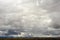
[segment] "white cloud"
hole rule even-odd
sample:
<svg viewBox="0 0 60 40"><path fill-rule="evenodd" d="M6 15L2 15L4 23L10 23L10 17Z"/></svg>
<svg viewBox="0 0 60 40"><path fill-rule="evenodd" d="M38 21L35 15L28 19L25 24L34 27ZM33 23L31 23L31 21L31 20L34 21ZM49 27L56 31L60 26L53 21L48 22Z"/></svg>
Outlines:
<svg viewBox="0 0 60 40"><path fill-rule="evenodd" d="M57 12L60 11L59 9L57 9L58 7L55 6L56 2L59 2L57 1L55 2L54 0L49 0L47 1L47 0L41 0L41 1L40 0L0 0L0 30L6 29L6 30L13 29L15 30L15 29L20 31L22 31L22 30L28 33L30 33L33 34L35 36L41 35L42 36L46 31L50 31L50 30L52 31L53 29L56 30L55 28L53 28L54 27L53 25L56 24L60 25L60 22L59 19L60 19L60 16L59 15L60 12ZM55 6L54 8L52 8L53 7L53 4ZM24 32L22 34L24 34L25 35ZM39 2L41 2L40 4ZM56 8L55 10L54 8ZM0 33L2 33L2 31ZM44 33L42 34L42 33ZM37 35L37 34L39 34ZM38 3L38 4L37 4ZM54 3L55 3L55 4ZM58 5L59 6L59 5ZM52 11L51 10L52 10ZM58 11L57 11L58 10ZM48 33L48 32L47 32ZM56 33L56 32L55 32ZM15 35L16 36L16 35ZM50 36L51 36L51 35Z"/></svg>

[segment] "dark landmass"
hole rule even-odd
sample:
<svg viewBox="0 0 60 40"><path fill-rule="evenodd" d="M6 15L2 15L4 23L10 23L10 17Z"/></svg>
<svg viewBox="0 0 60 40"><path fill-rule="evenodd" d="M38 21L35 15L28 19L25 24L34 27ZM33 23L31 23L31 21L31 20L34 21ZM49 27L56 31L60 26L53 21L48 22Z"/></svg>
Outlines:
<svg viewBox="0 0 60 40"><path fill-rule="evenodd" d="M35 37L37 38L0 38L0 40L60 40L60 38L56 37L58 38L51 38L53 37L45 38L41 38Z"/></svg>

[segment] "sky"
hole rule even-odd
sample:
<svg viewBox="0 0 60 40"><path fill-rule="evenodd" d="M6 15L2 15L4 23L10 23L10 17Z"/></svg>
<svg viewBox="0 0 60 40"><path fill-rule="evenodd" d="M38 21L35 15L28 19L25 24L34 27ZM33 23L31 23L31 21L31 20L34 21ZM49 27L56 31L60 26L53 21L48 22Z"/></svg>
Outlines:
<svg viewBox="0 0 60 40"><path fill-rule="evenodd" d="M59 3L60 5L60 0L0 0L0 32L1 30L0 35L4 35L6 33L8 33L8 30L16 30L14 31L18 30L18 32L23 32L24 35L24 33L27 34L32 34L34 38L35 37L37 37L48 36L46 37L55 36L53 37L60 35L60 30L59 32L60 28L60 20L59 22L60 18L60 15L59 17L60 13L60 9L58 8L60 8ZM1 31L4 30L6 31ZM4 34L2 34L2 33L3 33ZM21 35L21 34L20 33L20 35Z"/></svg>

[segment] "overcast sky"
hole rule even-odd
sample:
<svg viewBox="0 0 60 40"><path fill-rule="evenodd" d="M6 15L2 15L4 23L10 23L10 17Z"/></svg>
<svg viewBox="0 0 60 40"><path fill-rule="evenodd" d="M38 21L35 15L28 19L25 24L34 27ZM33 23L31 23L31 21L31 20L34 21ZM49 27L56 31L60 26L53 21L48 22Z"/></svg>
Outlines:
<svg viewBox="0 0 60 40"><path fill-rule="evenodd" d="M60 20L59 22L60 18L60 15L59 17L60 13L59 10L60 12L60 5L59 7L60 3L60 0L0 0L0 30L7 29L19 29L21 32L21 30L29 32L35 34L35 36L37 36L41 34L42 36L44 33L45 31L45 33L50 31L52 31L50 30L56 30L60 28ZM53 32L56 33L55 31ZM57 34L59 34L58 32ZM51 32L51 34L52 34L52 33ZM42 34L42 33L43 33L43 34Z"/></svg>

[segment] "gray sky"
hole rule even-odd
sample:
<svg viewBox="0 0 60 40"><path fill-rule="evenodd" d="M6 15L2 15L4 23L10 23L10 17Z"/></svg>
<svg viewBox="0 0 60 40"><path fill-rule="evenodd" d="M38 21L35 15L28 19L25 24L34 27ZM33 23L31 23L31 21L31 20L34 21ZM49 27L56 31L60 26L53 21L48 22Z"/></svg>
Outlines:
<svg viewBox="0 0 60 40"><path fill-rule="evenodd" d="M45 30L45 33L48 29L48 31L55 30L57 29L53 27L56 27L53 25L56 25L54 24L59 25L58 28L60 28L60 21L59 22L60 18L59 14L60 16L59 12L60 14L59 10L60 11L59 7L60 7L59 5L60 3L59 4L60 0L0 0L0 29L13 29L26 30L26 31L34 34L34 33L40 35L41 33L41 36L43 32L43 35ZM37 36L37 35L36 34L36 36Z"/></svg>

